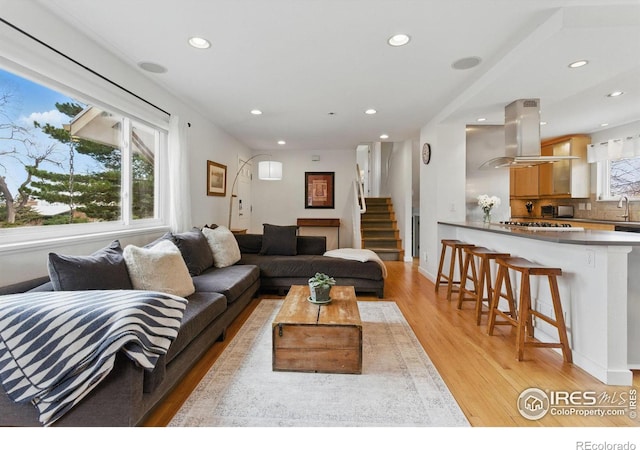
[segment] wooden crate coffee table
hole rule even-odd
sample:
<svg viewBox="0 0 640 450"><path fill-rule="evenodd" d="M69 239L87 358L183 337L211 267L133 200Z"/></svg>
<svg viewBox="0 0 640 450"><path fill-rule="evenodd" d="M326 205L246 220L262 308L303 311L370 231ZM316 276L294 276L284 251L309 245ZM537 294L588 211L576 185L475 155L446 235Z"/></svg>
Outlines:
<svg viewBox="0 0 640 450"><path fill-rule="evenodd" d="M356 299L355 289L351 286L333 286L330 292L331 302L323 305L316 305L308 301L309 293L309 286L292 286L272 324L273 371L292 371L360 374L362 370L362 325Z"/></svg>

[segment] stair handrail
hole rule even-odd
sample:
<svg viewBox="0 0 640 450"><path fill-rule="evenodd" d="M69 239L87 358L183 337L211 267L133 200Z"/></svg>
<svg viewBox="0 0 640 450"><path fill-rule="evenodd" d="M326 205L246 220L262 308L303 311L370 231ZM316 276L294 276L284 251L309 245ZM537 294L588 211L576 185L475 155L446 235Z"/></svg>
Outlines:
<svg viewBox="0 0 640 450"><path fill-rule="evenodd" d="M358 185L358 181L354 179L353 183L354 187L353 194L353 209L352 207L353 215L352 221L353 231L353 243L352 247L357 249L362 248L361 218L359 203Z"/></svg>
<svg viewBox="0 0 640 450"><path fill-rule="evenodd" d="M366 201L364 193L364 183L360 171L359 164L356 163L356 178L358 201L359 208L361 214L366 212Z"/></svg>

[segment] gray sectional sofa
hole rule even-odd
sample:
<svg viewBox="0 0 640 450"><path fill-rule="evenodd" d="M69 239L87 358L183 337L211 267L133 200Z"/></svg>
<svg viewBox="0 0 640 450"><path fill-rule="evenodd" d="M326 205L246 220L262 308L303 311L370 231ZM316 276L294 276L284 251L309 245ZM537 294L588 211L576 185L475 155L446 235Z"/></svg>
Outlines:
<svg viewBox="0 0 640 450"><path fill-rule="evenodd" d="M291 236L291 229L285 230L288 237L282 240L279 234L285 227L277 227L275 232L265 235L235 235L240 252L240 261L224 267L217 267L208 252L201 229L179 234L168 233L144 247L151 248L160 241L168 239L177 244L196 291L185 297L188 302L178 334L165 355L161 356L153 371L146 371L118 352L113 371L77 405L55 422L52 426L139 426L217 339L223 341L227 328L261 290L276 290L283 294L292 284L306 284L308 278L318 272L324 272L335 277L338 284L355 286L357 292L372 293L383 297L384 281L380 266L374 262L362 262L323 256L326 246L326 238L319 237ZM36 291L91 289L113 289L114 280L105 280L103 268L84 265L86 260L101 261L105 253L98 252L88 257L64 257L56 259L72 267L65 278L63 271L52 270L52 254L50 254L50 277L43 277L0 288L0 295ZM0 386L0 426L41 426L34 405L13 402ZM111 264L114 259L119 265L122 249L112 243L107 249ZM97 280L96 286L86 286L87 280ZM74 277L80 282L74 287Z"/></svg>
<svg viewBox="0 0 640 450"><path fill-rule="evenodd" d="M293 285L306 285L309 278L318 272L327 274L335 278L337 285L354 286L357 294L373 294L380 298L384 297L384 279L383 272L379 264L373 261L364 262L325 256L326 246L326 238L322 236L296 236L295 250L286 254L278 249L268 253L263 250L263 243L264 235L256 234L235 235L241 251L242 257L239 264L254 265L260 267L261 288L262 292L275 291L281 296Z"/></svg>
<svg viewBox="0 0 640 450"><path fill-rule="evenodd" d="M117 355L115 365L107 377L78 404L52 425L54 426L140 426L152 410L175 386L216 340L223 340L227 328L256 295L260 285L260 271L256 265L236 265L220 268L210 265L191 277L196 291L187 297L188 302L179 332L166 354L161 356L153 372L145 371L121 353ZM35 407L28 403L14 403L2 389L0 393L0 426L41 426ZM54 288L49 276L0 288L0 295L30 291L50 291ZM165 234L161 239L170 239L177 243L189 267L202 266L202 259L189 250L188 239L178 240L198 233L194 231L178 235Z"/></svg>

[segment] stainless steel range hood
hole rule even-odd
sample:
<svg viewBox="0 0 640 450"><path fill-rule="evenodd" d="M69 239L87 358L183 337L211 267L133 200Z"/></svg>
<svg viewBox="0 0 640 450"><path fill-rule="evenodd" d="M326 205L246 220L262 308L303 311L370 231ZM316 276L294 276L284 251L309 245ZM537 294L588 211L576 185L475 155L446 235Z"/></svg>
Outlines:
<svg viewBox="0 0 640 450"><path fill-rule="evenodd" d="M505 156L494 158L482 164L479 168L484 169L520 167L528 167L552 162L578 158L571 156L541 156L540 119L540 99L521 99L513 102L505 107Z"/></svg>

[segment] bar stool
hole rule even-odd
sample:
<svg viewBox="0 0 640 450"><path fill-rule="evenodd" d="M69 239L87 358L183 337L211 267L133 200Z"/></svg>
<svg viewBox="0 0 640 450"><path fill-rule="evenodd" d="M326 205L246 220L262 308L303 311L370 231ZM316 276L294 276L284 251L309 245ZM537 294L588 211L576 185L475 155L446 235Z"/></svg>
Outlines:
<svg viewBox="0 0 640 450"><path fill-rule="evenodd" d="M557 277L562 275L562 269L544 266L519 257L509 257L507 258L497 258L498 268L494 292L489 312L488 334L492 336L494 326L505 323L516 327L517 332L516 348L518 361L523 360L524 346L561 348L563 356L565 362L572 363L572 353L568 341L565 323L557 282ZM548 280L554 312L554 319L531 308L530 276L546 276ZM502 290L502 283L508 284L507 288L506 297L510 304L510 310L513 310L514 299L509 280L509 270L514 270L521 274L519 305L517 316L512 315L513 311L508 314L498 309L498 305ZM533 340L533 316L543 320L556 328L559 336L559 343L544 343ZM496 316L501 316L506 322L496 322Z"/></svg>
<svg viewBox="0 0 640 450"><path fill-rule="evenodd" d="M483 247L476 246L464 248L465 257L463 271L465 280L471 280L473 284L473 290L469 290L465 284L461 286L458 301L458 309L461 309L464 301L471 301L475 302L475 313L477 325L480 325L482 314L489 311L483 311L483 304L486 300L488 308L490 306L493 295L492 279L491 274L491 261L500 258L507 258L511 256L509 253L499 252ZM487 296L483 296L486 290Z"/></svg>
<svg viewBox="0 0 640 450"><path fill-rule="evenodd" d="M435 286L435 290L438 291L442 279L447 280L447 299L451 301L451 296L452 292L459 292L459 287L462 281L455 281L455 276L454 276L456 261L458 261L459 276L459 280L462 280L463 253L463 249L469 247L473 247L474 245L459 240L443 239L441 241L442 245L437 278ZM451 249L450 260L450 266L448 275L443 273L443 267L447 249ZM458 289L453 289L454 285L458 285Z"/></svg>

